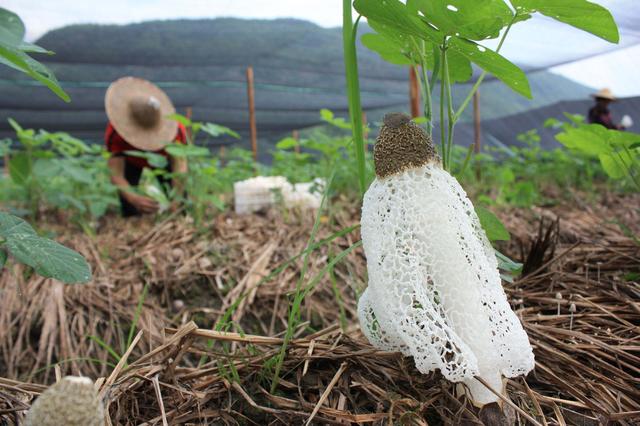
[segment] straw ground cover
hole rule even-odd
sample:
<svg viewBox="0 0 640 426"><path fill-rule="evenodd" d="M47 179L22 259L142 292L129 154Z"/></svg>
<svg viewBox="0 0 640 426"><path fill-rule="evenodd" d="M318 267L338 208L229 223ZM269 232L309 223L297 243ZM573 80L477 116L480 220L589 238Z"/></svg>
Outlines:
<svg viewBox="0 0 640 426"><path fill-rule="evenodd" d="M98 380L113 424L390 424L458 424L478 422L479 415L439 374L419 375L409 358L374 350L361 335L355 314L356 299L366 280L364 259L360 249L348 254L308 292L301 305L301 316L283 360L278 385L272 393L274 358L279 354L288 322L288 302L294 294L304 262L302 256L285 263L304 251L314 217L310 215L273 211L267 214L243 217L223 213L199 228L179 214L157 224L145 220L129 221L108 217L95 238L66 233L61 241L85 255L95 270L93 283L83 287L64 286L36 276L24 276L18 266L0 278L0 424L16 424L37 395L60 374L84 374ZM640 317L640 249L627 232L639 233L637 211L623 207L639 203L637 197L603 194L601 204L528 210L508 209L499 214L514 236L500 248L514 258L530 258L524 268L529 274L504 286L533 343L537 362L535 371L525 379L510 380L508 390L516 409L510 410L519 424L527 424L526 415L540 424L634 424L640 416L640 345L637 340ZM337 214L323 219L315 243L328 239L309 255L303 286L314 281L335 256L358 241L357 230L335 236L335 231L358 223L358 214L352 203L338 200ZM559 228L546 232L556 215L560 217ZM615 216L630 229L606 222ZM547 219L539 236L539 217Z"/></svg>

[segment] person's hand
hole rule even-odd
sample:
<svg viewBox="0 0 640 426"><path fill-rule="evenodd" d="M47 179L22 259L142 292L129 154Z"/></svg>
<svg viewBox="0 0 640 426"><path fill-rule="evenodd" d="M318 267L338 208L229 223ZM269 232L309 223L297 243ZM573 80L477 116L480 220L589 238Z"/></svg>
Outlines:
<svg viewBox="0 0 640 426"><path fill-rule="evenodd" d="M146 214L156 213L159 209L159 205L156 201L149 197L129 192L125 192L125 197L136 209L142 213L148 213Z"/></svg>

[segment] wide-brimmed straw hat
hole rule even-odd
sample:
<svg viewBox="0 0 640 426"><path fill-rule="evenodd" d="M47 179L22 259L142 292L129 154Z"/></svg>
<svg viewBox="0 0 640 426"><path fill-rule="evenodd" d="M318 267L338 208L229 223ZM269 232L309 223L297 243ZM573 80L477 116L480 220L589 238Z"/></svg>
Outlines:
<svg viewBox="0 0 640 426"><path fill-rule="evenodd" d="M158 151L175 139L179 125L175 120L167 119L168 115L175 113L175 109L170 99L162 90L152 83L146 80L134 77L123 77L112 83L107 90L105 98L105 106L107 115L115 129L126 141L135 147L147 151Z"/></svg>
<svg viewBox="0 0 640 426"><path fill-rule="evenodd" d="M596 99L598 98L605 99L613 101L617 100L617 99L613 94L611 90L607 88L604 88L600 90L596 93L590 95Z"/></svg>

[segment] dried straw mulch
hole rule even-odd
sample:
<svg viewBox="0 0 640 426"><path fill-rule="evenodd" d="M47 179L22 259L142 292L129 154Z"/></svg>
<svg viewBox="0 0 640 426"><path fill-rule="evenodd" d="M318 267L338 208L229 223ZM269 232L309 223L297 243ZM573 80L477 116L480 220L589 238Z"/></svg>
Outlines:
<svg viewBox="0 0 640 426"><path fill-rule="evenodd" d="M35 383L52 383L57 375L82 374L97 379L113 425L164 424L480 424L477 412L440 374L420 375L409 358L374 350L361 336L355 317L355 299L365 284L366 268L361 250L355 251L319 280L302 305L302 321L286 354L278 387L271 393L274 359L282 344L291 293L300 277L302 257L278 268L304 250L313 218L295 213L272 212L267 215L240 217L231 214L218 216L200 227L179 216L154 224L146 220L127 222L112 217L95 238L64 234L62 240L80 250L94 264L95 280L88 286L69 287L36 277L26 277L18 267L0 277L0 382L0 424L16 424L44 386ZM601 211L555 209L561 218L558 231L545 224L538 238L538 217L556 218L552 211L542 209L532 212L510 211L502 214L516 238L502 248L513 256L533 253L528 262L528 275L505 287L513 306L522 319L535 350L537 367L528 377L509 380L510 413L518 424L564 425L637 424L640 418L640 247L614 224L606 224ZM312 252L302 285L311 284L331 259L358 240L357 232L351 232ZM354 209L338 209L343 213L322 225L317 241L358 222ZM129 347L129 329L146 284L149 288ZM223 331L213 329L232 305L236 307ZM114 349L116 357L99 344L98 340Z"/></svg>

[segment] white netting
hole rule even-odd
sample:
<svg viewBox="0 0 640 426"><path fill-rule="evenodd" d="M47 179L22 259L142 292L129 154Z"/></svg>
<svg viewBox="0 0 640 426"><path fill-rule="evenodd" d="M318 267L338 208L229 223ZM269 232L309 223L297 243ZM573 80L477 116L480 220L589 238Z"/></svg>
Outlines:
<svg viewBox="0 0 640 426"><path fill-rule="evenodd" d="M438 368L447 380L462 382L468 386L475 401L484 404L498 399L473 377L479 375L498 391L502 391L502 376L512 377L528 373L535 366L532 349L520 322L510 307L502 287L494 252L481 227L473 206L457 181L437 165L431 164L374 181L365 196L362 213L362 237L368 265L369 285L359 300L358 309L363 331L372 344L381 350L396 350L413 357L417 367L423 374Z"/></svg>

